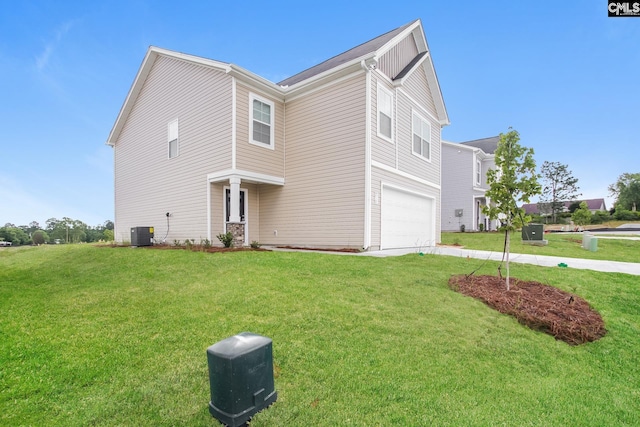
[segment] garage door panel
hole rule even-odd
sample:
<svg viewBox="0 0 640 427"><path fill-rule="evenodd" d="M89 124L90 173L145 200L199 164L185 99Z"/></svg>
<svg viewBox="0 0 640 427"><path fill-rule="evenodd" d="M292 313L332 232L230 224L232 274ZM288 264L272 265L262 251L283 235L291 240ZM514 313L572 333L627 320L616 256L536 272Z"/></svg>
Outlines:
<svg viewBox="0 0 640 427"><path fill-rule="evenodd" d="M381 245L383 249L426 246L432 244L433 222L433 199L428 197L395 188L385 187L383 191L381 215Z"/></svg>

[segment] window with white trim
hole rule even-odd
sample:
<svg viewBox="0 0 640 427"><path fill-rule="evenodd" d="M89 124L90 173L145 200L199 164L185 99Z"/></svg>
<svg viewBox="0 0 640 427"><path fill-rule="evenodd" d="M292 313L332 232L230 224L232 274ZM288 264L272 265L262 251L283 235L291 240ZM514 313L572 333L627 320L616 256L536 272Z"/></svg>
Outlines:
<svg viewBox="0 0 640 427"><path fill-rule="evenodd" d="M268 100L261 98L254 94L250 94L250 133L249 140L251 143L273 149L274 147L274 116L275 110L274 103Z"/></svg>
<svg viewBox="0 0 640 427"><path fill-rule="evenodd" d="M394 94L378 83L377 96L377 105L378 115L377 132L379 136L390 141L393 141L393 95Z"/></svg>
<svg viewBox="0 0 640 427"><path fill-rule="evenodd" d="M174 158L178 156L179 152L179 139L178 118L168 123L168 158Z"/></svg>
<svg viewBox="0 0 640 427"><path fill-rule="evenodd" d="M476 161L476 184L480 185L481 183L481 175L482 173L481 162L478 158Z"/></svg>
<svg viewBox="0 0 640 427"><path fill-rule="evenodd" d="M431 160L431 127L429 122L414 111L412 115L412 134L413 140L412 149L413 153L428 160Z"/></svg>

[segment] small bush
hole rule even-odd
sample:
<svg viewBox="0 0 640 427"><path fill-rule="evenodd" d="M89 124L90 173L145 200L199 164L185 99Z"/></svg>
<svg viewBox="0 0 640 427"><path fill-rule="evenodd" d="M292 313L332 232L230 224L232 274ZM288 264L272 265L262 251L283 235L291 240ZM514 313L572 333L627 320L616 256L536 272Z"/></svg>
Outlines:
<svg viewBox="0 0 640 427"><path fill-rule="evenodd" d="M628 221L640 220L640 212L636 212L627 210L621 210L616 210L614 214L613 213L613 218L617 220Z"/></svg>
<svg viewBox="0 0 640 427"><path fill-rule="evenodd" d="M201 239L201 241L200 246L204 249L209 249L211 246L211 241L208 239Z"/></svg>
<svg viewBox="0 0 640 427"><path fill-rule="evenodd" d="M261 246L261 244L257 241L252 241L250 244L251 248L256 249L260 248Z"/></svg>
<svg viewBox="0 0 640 427"><path fill-rule="evenodd" d="M233 235L230 231L226 233L222 233L217 235L218 240L222 243L224 247L229 248L233 246Z"/></svg>
<svg viewBox="0 0 640 427"><path fill-rule="evenodd" d="M174 239L173 244L176 247L180 247L181 245L181 241L179 240L175 240Z"/></svg>

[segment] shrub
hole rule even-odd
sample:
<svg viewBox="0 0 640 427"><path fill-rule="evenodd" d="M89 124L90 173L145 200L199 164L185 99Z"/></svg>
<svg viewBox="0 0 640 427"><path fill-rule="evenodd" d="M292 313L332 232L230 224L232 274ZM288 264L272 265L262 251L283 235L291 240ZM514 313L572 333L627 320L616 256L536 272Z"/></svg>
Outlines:
<svg viewBox="0 0 640 427"><path fill-rule="evenodd" d="M217 235L218 240L225 246L223 247L229 248L233 246L233 235L230 231L226 233L222 233Z"/></svg>
<svg viewBox="0 0 640 427"><path fill-rule="evenodd" d="M627 210L620 209L620 210L616 209L615 213L613 214L613 218L617 220L628 221L640 220L640 212L636 212Z"/></svg>
<svg viewBox="0 0 640 427"><path fill-rule="evenodd" d="M201 239L201 247L204 249L209 249L211 246L211 241L208 239Z"/></svg>
<svg viewBox="0 0 640 427"><path fill-rule="evenodd" d="M250 244L251 248L256 249L260 248L261 244L257 241L252 241Z"/></svg>

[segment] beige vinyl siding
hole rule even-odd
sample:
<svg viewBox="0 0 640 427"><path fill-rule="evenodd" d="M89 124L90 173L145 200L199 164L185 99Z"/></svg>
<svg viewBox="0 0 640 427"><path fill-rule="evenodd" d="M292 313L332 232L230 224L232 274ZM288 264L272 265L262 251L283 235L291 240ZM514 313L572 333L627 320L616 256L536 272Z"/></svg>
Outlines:
<svg viewBox="0 0 640 427"><path fill-rule="evenodd" d="M267 244L304 244L309 247L362 247L364 239L365 147L365 74L359 75L339 82L307 95L288 102L286 108L286 155L287 167L284 187L260 185L260 242Z"/></svg>
<svg viewBox="0 0 640 427"><path fill-rule="evenodd" d="M438 117L433 96L423 67L418 67L406 80L403 86L403 90L413 98L434 117Z"/></svg>
<svg viewBox="0 0 640 427"><path fill-rule="evenodd" d="M371 130L372 140L372 160L378 161L395 168L396 150L396 143L398 139L396 121L397 114L396 107L396 102L397 92L393 86L377 73L372 72L371 98L372 106L371 110L372 132ZM392 119L393 137L393 143L378 136L377 132L378 120L377 97L378 90L377 89L380 84L393 94L393 115Z"/></svg>
<svg viewBox="0 0 640 427"><path fill-rule="evenodd" d="M264 95L260 92L255 91L239 82L236 87L236 112L237 116L236 125L237 132L236 137L236 148L237 152L236 165L238 169L275 176L284 176L284 156L285 148L284 133L285 113L284 104L280 101ZM274 103L275 107L274 127L274 149L257 145L250 143L249 127L251 118L250 101L250 92L261 98L266 99Z"/></svg>
<svg viewBox="0 0 640 427"><path fill-rule="evenodd" d="M414 35L410 34L402 40L381 57L378 64L378 68L391 79L395 78L419 53L413 36Z"/></svg>
<svg viewBox="0 0 640 427"><path fill-rule="evenodd" d="M116 238L121 241L130 240L130 228L136 226L152 226L156 228L156 238L163 238L166 233L166 212L171 213L170 228L167 241L190 239L200 240L207 237L207 193L206 174L219 170L231 168L231 79L223 73L205 67L174 59L160 56L155 62L115 145L115 210ZM179 125L179 156L168 159L167 129L168 123L177 118Z"/></svg>
<svg viewBox="0 0 640 427"><path fill-rule="evenodd" d="M373 167L372 170L371 192L372 196L372 215L371 224L372 228L371 239L371 246L373 250L379 249L381 241L381 225L382 185L390 185L420 194L433 197L435 205L435 235L436 243L441 242L441 229L440 225L441 221L440 202L440 190L408 178L398 175L394 173Z"/></svg>

